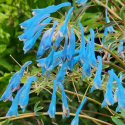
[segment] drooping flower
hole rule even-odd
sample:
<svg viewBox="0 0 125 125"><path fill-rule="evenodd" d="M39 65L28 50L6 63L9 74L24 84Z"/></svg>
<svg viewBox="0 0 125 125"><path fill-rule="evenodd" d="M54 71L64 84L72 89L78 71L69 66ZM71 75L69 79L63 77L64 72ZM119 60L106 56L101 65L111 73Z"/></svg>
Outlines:
<svg viewBox="0 0 125 125"><path fill-rule="evenodd" d="M31 83L35 81L36 79L36 77L32 76L30 76L26 81L25 85L24 83L25 88L24 89L20 95L19 104L21 108L23 113L24 113L26 107L29 101L29 96Z"/></svg>
<svg viewBox="0 0 125 125"><path fill-rule="evenodd" d="M56 81L62 83L64 83L65 71L66 73L67 66L67 62L63 63L62 64L62 65L56 77Z"/></svg>
<svg viewBox="0 0 125 125"><path fill-rule="evenodd" d="M82 66L82 79L86 77L89 77L91 74L91 67L89 63L89 58L90 56L88 55L92 54L90 52L90 38L89 36L88 39L89 42L87 42L87 46L85 51L87 56L86 57L85 63L84 63L80 61L80 62Z"/></svg>
<svg viewBox="0 0 125 125"><path fill-rule="evenodd" d="M37 65L40 67L45 67L47 69L52 65L53 61L53 57L55 50L53 48L50 53L46 58L41 58L43 59L35 60L39 63Z"/></svg>
<svg viewBox="0 0 125 125"><path fill-rule="evenodd" d="M114 30L113 26L109 26L108 28L108 32L111 33L115 32L114 31ZM110 20L108 16L107 15L107 9L105 9L106 22L109 23L110 23Z"/></svg>
<svg viewBox="0 0 125 125"><path fill-rule="evenodd" d="M41 28L42 24L43 23L39 24L39 23L46 18L50 16L49 14L47 15L42 16L42 18L39 18L42 20L38 20L40 21L36 23L38 24L30 25L32 26L25 31L24 32L24 33L17 37L21 40L24 41L26 41L32 38L36 31L37 31Z"/></svg>
<svg viewBox="0 0 125 125"><path fill-rule="evenodd" d="M46 38L44 42L42 42L42 49L47 50L49 50L51 48L52 40L52 36L54 32L56 26L58 22L59 21L55 21L52 28L50 35Z"/></svg>
<svg viewBox="0 0 125 125"><path fill-rule="evenodd" d="M32 61L28 61L21 67L20 71L16 72L11 78L11 79L5 91L1 97L0 100L7 101L8 100L12 101L13 100L12 93L13 92L19 89L20 87L20 81L22 77L24 71L26 67L32 63Z"/></svg>
<svg viewBox="0 0 125 125"><path fill-rule="evenodd" d="M49 110L48 108L47 115L48 115L52 118L55 118L56 106L56 87L57 87L56 83L57 85L56 80L53 80L53 85L54 83L53 88L53 92L50 105L49 106Z"/></svg>
<svg viewBox="0 0 125 125"><path fill-rule="evenodd" d="M102 64L102 58L99 56L97 57L99 61L99 63L96 73L94 80L94 82L90 92L92 93L95 89L99 89L101 86L101 78Z"/></svg>
<svg viewBox="0 0 125 125"><path fill-rule="evenodd" d="M6 116L10 116L14 115L18 116L18 105L21 92L24 90L25 86L24 84L23 87L19 90L14 99L11 106L8 111L6 115Z"/></svg>
<svg viewBox="0 0 125 125"><path fill-rule="evenodd" d="M94 43L95 44L94 42L95 36L94 30L92 29L90 29L91 36L90 49L89 59L89 63L91 66L92 67L97 67L97 64L95 54L94 47L95 47Z"/></svg>
<svg viewBox="0 0 125 125"><path fill-rule="evenodd" d="M74 118L71 123L71 125L78 125L79 121L79 114L83 106L87 99L87 97L84 98L84 99L77 110Z"/></svg>
<svg viewBox="0 0 125 125"><path fill-rule="evenodd" d="M118 105L116 109L116 111L117 113L120 109L125 110L125 90L123 86L122 87L122 82L120 82L120 81L116 74L114 72L113 76L117 83L118 89Z"/></svg>
<svg viewBox="0 0 125 125"><path fill-rule="evenodd" d="M66 60L67 47L68 43L68 35L66 34L64 47L61 54L61 58L64 63Z"/></svg>
<svg viewBox="0 0 125 125"><path fill-rule="evenodd" d="M37 53L37 59L41 58L44 54L45 53L45 49L41 47L43 46L42 45L46 38L50 35L51 29L50 29L46 31L45 32L42 37L39 47Z"/></svg>
<svg viewBox="0 0 125 125"><path fill-rule="evenodd" d="M108 83L106 89L106 94L105 92L104 100L103 100L101 108L103 108L105 106L110 105L114 105L114 100L112 90L113 78L114 74L113 76L114 72L112 68L110 72L109 70L108 72L110 75Z"/></svg>
<svg viewBox="0 0 125 125"><path fill-rule="evenodd" d="M72 60L67 62L67 66L68 70L73 71L73 69L75 65L79 60L80 56L79 58L79 55L74 57L73 58Z"/></svg>
<svg viewBox="0 0 125 125"><path fill-rule="evenodd" d="M44 24L42 25L41 26L41 27L37 33L30 39L24 42L24 48L23 46L24 54L28 52L26 51L28 51L32 48L35 43L37 39L41 34L41 33L44 28L52 19L53 18L49 18L47 19L42 22Z"/></svg>
<svg viewBox="0 0 125 125"><path fill-rule="evenodd" d="M86 55L85 48L85 41L83 28L81 23L79 24L81 31L81 43L80 50L79 54L81 63L84 63L87 59L88 52Z"/></svg>
<svg viewBox="0 0 125 125"><path fill-rule="evenodd" d="M69 44L67 48L67 52L66 55L67 57L67 61L71 61L75 55L75 35L73 31L74 28L72 26L71 31Z"/></svg>
<svg viewBox="0 0 125 125"><path fill-rule="evenodd" d="M118 102L118 87L114 93L114 101L117 102ZM122 72L120 75L120 81L122 84Z"/></svg>
<svg viewBox="0 0 125 125"><path fill-rule="evenodd" d="M66 16L65 20L63 24L60 28L59 31L58 36L55 42L54 41L54 46L55 50L58 50L60 46L60 43L62 39L67 33L67 25L70 15L74 8L75 7L71 7L71 9L69 10L67 15Z"/></svg>
<svg viewBox="0 0 125 125"><path fill-rule="evenodd" d="M63 120L65 117L69 117L70 113L69 106L68 105L66 96L63 85L59 82L58 83L58 84L61 90L62 96L62 101L63 105L62 103L63 115Z"/></svg>
<svg viewBox="0 0 125 125"><path fill-rule="evenodd" d="M62 3L58 5L52 5L45 8L39 9L33 9L33 15L37 15L37 14L41 13L45 14L44 13L48 14L46 13L51 13L55 12L61 8L67 6L71 6L71 3L69 2L66 2Z"/></svg>

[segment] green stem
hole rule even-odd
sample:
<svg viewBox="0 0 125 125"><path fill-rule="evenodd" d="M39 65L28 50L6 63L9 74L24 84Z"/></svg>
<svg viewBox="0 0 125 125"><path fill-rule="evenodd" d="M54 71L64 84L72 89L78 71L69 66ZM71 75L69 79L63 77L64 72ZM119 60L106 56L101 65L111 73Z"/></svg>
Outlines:
<svg viewBox="0 0 125 125"><path fill-rule="evenodd" d="M119 0L114 0L117 2L122 6L124 6L124 4Z"/></svg>
<svg viewBox="0 0 125 125"><path fill-rule="evenodd" d="M99 102L89 97L87 97L87 99L101 106L102 104ZM125 119L125 117L122 116L110 109L110 110L113 114L117 115L123 119ZM65 91L65 92L73 95L76 95L76 93L66 90ZM77 95L80 97L85 97L83 95L79 94ZM109 108L105 106L104 108L108 110L109 112Z"/></svg>
<svg viewBox="0 0 125 125"><path fill-rule="evenodd" d="M116 13L112 11L109 7L98 0L95 0L96 3L104 7L105 8L113 15L118 19L121 21L123 20L116 14Z"/></svg>
<svg viewBox="0 0 125 125"><path fill-rule="evenodd" d="M79 117L90 119L107 125L113 125L111 124L106 122L98 119L96 119L92 117L85 115L81 115L80 113ZM19 119L31 117L35 116L35 113L30 114L32 115L28 115L24 114L23 116L18 115L20 116L12 118L9 120L11 121ZM63 112L56 112L55 115L63 115ZM44 112L40 115L44 116L42 115L47 115L47 112ZM74 113L70 113L70 116L75 116L75 114Z"/></svg>
<svg viewBox="0 0 125 125"><path fill-rule="evenodd" d="M120 59L119 59L117 55L116 55L108 49L106 48L102 45L96 44L95 42L95 46L99 47L105 50L111 54L120 64L121 62L121 65L125 67L125 63Z"/></svg>

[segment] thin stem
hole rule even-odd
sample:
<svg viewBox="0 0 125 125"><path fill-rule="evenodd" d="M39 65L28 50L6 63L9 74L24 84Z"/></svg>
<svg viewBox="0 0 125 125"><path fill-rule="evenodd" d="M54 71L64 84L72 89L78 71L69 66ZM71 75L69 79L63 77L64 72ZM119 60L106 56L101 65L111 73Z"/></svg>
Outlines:
<svg viewBox="0 0 125 125"><path fill-rule="evenodd" d="M98 0L95 0L96 3L102 6L108 10L113 16L114 14L114 18L115 17L121 21L123 20L116 14L116 13L112 11L109 7Z"/></svg>
<svg viewBox="0 0 125 125"><path fill-rule="evenodd" d="M20 66L21 68L21 66L11 54L10 57Z"/></svg>
<svg viewBox="0 0 125 125"><path fill-rule="evenodd" d="M95 46L99 47L105 50L111 54L120 64L121 62L121 66L122 64L125 68L125 64L120 58L116 57L118 56L116 55L108 49L106 48L102 45L96 44L95 42Z"/></svg>
<svg viewBox="0 0 125 125"><path fill-rule="evenodd" d="M109 125L114 125L109 123L108 123L104 121L97 119L94 118L89 116L83 115L80 114L79 117L90 119L104 124ZM11 121L19 119L31 117L35 116L35 113L34 113L27 115L28 114L24 114L23 116L18 115L20 116L12 118L9 120ZM55 115L63 115L63 112L56 112ZM45 115L43 116L47 115L47 112L45 112L41 113L42 116ZM70 113L70 116L75 116L75 114L74 113Z"/></svg>

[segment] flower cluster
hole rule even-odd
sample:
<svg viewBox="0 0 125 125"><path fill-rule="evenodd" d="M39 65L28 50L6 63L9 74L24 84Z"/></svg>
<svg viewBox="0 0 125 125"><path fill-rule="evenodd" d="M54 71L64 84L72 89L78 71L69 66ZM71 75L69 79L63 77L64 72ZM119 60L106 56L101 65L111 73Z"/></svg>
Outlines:
<svg viewBox="0 0 125 125"><path fill-rule="evenodd" d="M49 29L44 32L42 36L41 41L37 53L37 66L41 68L42 75L47 74L45 75L50 76L50 72L56 67L61 65L60 69L56 76L56 77L53 81L53 92L50 105L47 113L51 118L55 118L56 106L56 96L57 84L60 89L62 94L62 102L63 118L70 116L70 111L67 100L66 94L64 90L64 86L63 85L65 81L64 79L67 71L73 71L75 64L79 62L82 68L82 80L86 77L91 77L91 68L97 69L96 74L94 78L93 84L90 91L91 93L95 90L101 88L101 74L103 66L102 56L97 56L97 59L95 55L95 34L94 30L90 27L90 35L87 40L87 44L84 35L84 31L83 27L81 23L79 23L79 26L81 33L80 49L75 50L76 44L76 36L74 32L74 27L69 28L68 23L70 16L73 11L74 7L71 7L68 12L63 23L62 23L58 29L57 26L60 22L50 17L50 14L57 11L59 9L66 6L71 6L70 2L66 2L58 5L52 5L43 9L33 9L33 17L22 23L19 25L24 29L24 33L17 37L23 41L24 47L23 46L24 54L28 52L33 46L38 38L42 33L45 27L53 20L53 26ZM21 67L20 71L16 72L12 77L7 87L0 100L6 101L9 100L13 102L6 116L14 115L18 116L18 103L23 111L24 112L29 100L29 95L31 83L38 79L33 76L29 77L26 82L20 90L20 82L24 71L27 66L32 63L32 61L28 61ZM124 97L125 91L122 85L122 74L119 81L119 79L112 69L107 72L110 74L109 81L107 85L103 103L102 104L102 108L108 105L112 105L118 101L118 106L116 112L121 109L125 110L125 106ZM77 111L75 116L71 124L72 125L78 125L78 116L82 108L88 97L85 97ZM115 92L113 98L113 93L112 88L113 78L117 81L118 88ZM106 36L108 31L111 32L115 32L112 26L105 28L103 36ZM87 2L87 0L77 0L76 2L80 4L80 5ZM62 50L60 48L61 42L64 38L65 40L64 46ZM13 100L12 93L18 89L18 92ZM110 21L107 15L107 10L105 10L106 18L106 22L109 23ZM42 58L45 52L49 53L47 57ZM106 37L102 42L102 43L106 41ZM98 64L96 63L98 58ZM121 49L121 45L119 48Z"/></svg>

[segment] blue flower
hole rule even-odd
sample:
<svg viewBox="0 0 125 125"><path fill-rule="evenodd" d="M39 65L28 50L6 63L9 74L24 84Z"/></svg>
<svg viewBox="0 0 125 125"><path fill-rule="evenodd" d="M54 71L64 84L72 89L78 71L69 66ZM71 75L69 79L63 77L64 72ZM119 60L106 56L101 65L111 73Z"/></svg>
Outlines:
<svg viewBox="0 0 125 125"><path fill-rule="evenodd" d="M106 22L109 23L110 23L110 20L108 16L107 15L107 9L105 9ZM109 34L110 33L114 32L114 30L113 26L109 26L108 29Z"/></svg>
<svg viewBox="0 0 125 125"><path fill-rule="evenodd" d="M74 28L72 26L71 31L69 44L67 48L67 54L66 52L67 60L67 61L71 61L73 58L75 54L75 35L73 31Z"/></svg>
<svg viewBox="0 0 125 125"><path fill-rule="evenodd" d="M10 116L14 115L18 116L18 106L20 95L24 89L25 87L25 85L23 85L23 87L19 90L14 99L11 106L8 111L6 115L6 116Z"/></svg>
<svg viewBox="0 0 125 125"><path fill-rule="evenodd" d="M39 9L33 9L33 15L37 15L37 14L41 13L45 14L44 13L48 14L46 13L51 13L55 12L61 8L67 6L71 6L71 3L69 2L65 2L63 3L62 3L56 6L54 5L49 6L45 8Z"/></svg>
<svg viewBox="0 0 125 125"><path fill-rule="evenodd" d="M85 60L87 61L83 64L82 69L82 79L86 77L89 77L91 74L91 67L88 61L90 60Z"/></svg>
<svg viewBox="0 0 125 125"><path fill-rule="evenodd" d="M56 80L57 82L64 83L65 71L66 73L67 66L67 62L63 63L62 64L62 65L57 75Z"/></svg>
<svg viewBox="0 0 125 125"><path fill-rule="evenodd" d="M79 114L83 106L87 99L87 97L84 98L84 99L77 110L74 118L71 123L71 125L78 125L79 121Z"/></svg>
<svg viewBox="0 0 125 125"><path fill-rule="evenodd" d="M47 19L42 22L43 24L42 26L41 24L41 27L39 31L30 39L24 42L24 48L23 46L24 54L28 52L26 51L28 51L32 48L36 41L39 36L40 36L43 29L43 28L53 19L49 18ZM44 23L45 23L46 24L44 24Z"/></svg>
<svg viewBox="0 0 125 125"><path fill-rule="evenodd" d="M109 80L107 85L106 90L105 96L103 101L102 104L101 108L103 108L105 106L110 105L114 105L114 101L113 97L112 88L113 78L114 74L113 76L114 72L112 68L110 72L109 70L108 72L110 75Z"/></svg>
<svg viewBox="0 0 125 125"><path fill-rule="evenodd" d="M30 76L26 81L25 85L24 83L25 88L24 89L20 95L19 104L21 108L23 113L24 113L26 107L29 101L29 95L31 83L35 81L36 79L36 77L32 76Z"/></svg>
<svg viewBox="0 0 125 125"><path fill-rule="evenodd" d="M41 28L42 24L43 23L39 24L43 19L44 19L50 16L51 15L44 15L46 16L42 16L41 20L40 20L39 19L39 23L38 21L36 26L36 24L34 25L30 25L32 26L25 31L24 32L24 33L17 37L21 40L24 41L31 39L35 33L37 31Z"/></svg>
<svg viewBox="0 0 125 125"><path fill-rule="evenodd" d="M99 56L97 57L99 61L99 63L96 73L94 80L94 83L92 87L90 92L92 93L95 89L99 89L101 86L101 78L102 64L102 58Z"/></svg>
<svg viewBox="0 0 125 125"><path fill-rule="evenodd" d="M70 15L74 8L73 6L68 12L68 13L62 26L60 27L57 39L55 40L54 45L55 50L58 50L60 46L60 43L63 38L67 33L67 25Z"/></svg>
<svg viewBox="0 0 125 125"><path fill-rule="evenodd" d="M120 82L120 81L116 74L114 73L113 75L115 76L113 76L117 83L118 89L118 105L116 109L116 111L117 113L120 109L125 110L125 90L123 86L122 87L122 82Z"/></svg>
<svg viewBox="0 0 125 125"><path fill-rule="evenodd" d="M86 55L85 48L85 41L83 28L81 23L79 23L81 31L81 43L79 55L80 55L80 61L83 63L86 61L88 52Z"/></svg>
<svg viewBox="0 0 125 125"><path fill-rule="evenodd" d="M67 62L67 66L68 70L73 71L73 69L75 65L79 60L79 55L75 57L74 56L72 60Z"/></svg>
<svg viewBox="0 0 125 125"><path fill-rule="evenodd" d="M92 67L97 67L97 64L95 54L94 47L96 46L94 44L95 34L93 29L90 29L91 36L90 49L89 59L89 63L91 66Z"/></svg>
<svg viewBox="0 0 125 125"><path fill-rule="evenodd" d="M67 32L67 25L70 15L74 8L75 7L71 7L71 8L68 12L68 14L67 14L64 22L62 26L60 27L59 32L61 37L65 36Z"/></svg>
<svg viewBox="0 0 125 125"><path fill-rule="evenodd" d="M118 102L118 87L114 93L114 101L117 102ZM120 81L122 84L122 72L120 75Z"/></svg>
<svg viewBox="0 0 125 125"><path fill-rule="evenodd" d="M44 42L42 42L42 49L47 50L49 50L51 48L52 40L52 36L54 32L56 26L58 22L59 21L55 21L52 28L50 35L46 38Z"/></svg>
<svg viewBox="0 0 125 125"><path fill-rule="evenodd" d="M68 35L66 34L65 42L64 47L61 54L61 58L64 63L66 60L67 47L68 43Z"/></svg>
<svg viewBox="0 0 125 125"><path fill-rule="evenodd" d="M50 34L51 29L50 29L46 31L45 32L42 37L39 47L37 53L37 59L41 58L44 54L45 53L45 49L41 47L43 46L42 45L45 40Z"/></svg>
<svg viewBox="0 0 125 125"><path fill-rule="evenodd" d="M45 58L43 58L35 61L39 62L37 65L40 67L45 67L47 69L51 66L53 62L53 58L55 50L53 49L52 49L49 55Z"/></svg>
<svg viewBox="0 0 125 125"><path fill-rule="evenodd" d="M56 80L53 80L54 85L53 86L53 92L50 105L49 106L49 110L47 112L47 116L48 114L51 118L55 118L56 106L56 89L57 85L56 84Z"/></svg>
<svg viewBox="0 0 125 125"><path fill-rule="evenodd" d="M12 93L13 92L19 89L20 87L20 81L22 77L24 71L26 67L32 63L32 61L28 61L21 67L20 71L16 72L11 78L11 79L5 91L1 97L0 100L7 101L8 100L12 101L13 100Z"/></svg>
<svg viewBox="0 0 125 125"><path fill-rule="evenodd" d="M69 117L70 113L69 106L68 105L66 96L63 85L59 82L58 83L58 84L61 90L62 96L62 100L63 106L62 104L63 112L63 120L65 117Z"/></svg>

